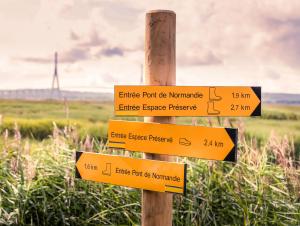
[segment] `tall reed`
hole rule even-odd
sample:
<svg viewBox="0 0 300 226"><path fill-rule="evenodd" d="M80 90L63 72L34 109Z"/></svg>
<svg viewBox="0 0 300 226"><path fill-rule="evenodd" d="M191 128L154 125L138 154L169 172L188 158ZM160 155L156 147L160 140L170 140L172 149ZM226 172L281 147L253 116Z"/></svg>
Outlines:
<svg viewBox="0 0 300 226"><path fill-rule="evenodd" d="M78 150L117 154L124 154L123 152L107 149L105 144L87 135L82 140L75 128L69 125L61 128L54 123L51 137L40 142L21 137L18 125L11 131L6 130L2 132L0 142L0 225L126 225L139 224L141 208L140 204L141 194L140 190L74 179L74 152ZM245 129L242 122L235 122L218 120L220 125L235 126L239 127L239 137L238 160L236 164L187 158L178 159L188 164L187 196L175 195L174 208L174 225L300 225L300 177L299 162L295 161L293 141L287 137L282 137L272 134L264 145L260 145L254 137L246 137L244 133ZM135 157L140 157L140 154L134 153ZM198 124L194 119L192 124Z"/></svg>

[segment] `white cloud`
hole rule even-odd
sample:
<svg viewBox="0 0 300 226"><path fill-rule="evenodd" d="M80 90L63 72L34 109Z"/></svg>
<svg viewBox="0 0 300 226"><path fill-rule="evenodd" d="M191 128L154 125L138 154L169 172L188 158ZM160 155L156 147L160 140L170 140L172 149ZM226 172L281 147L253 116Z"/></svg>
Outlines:
<svg viewBox="0 0 300 226"><path fill-rule="evenodd" d="M60 60L65 63L60 65L59 69L62 87L85 87L91 89L93 84L97 87L112 87L114 83L138 84L140 80L140 65L143 61L144 25L145 12L152 9L166 9L175 10L177 17L177 83L187 85L262 85L264 91L281 92L300 92L296 84L300 83L299 73L300 69L300 2L296 0L285 1L249 0L242 1L236 0L225 1L211 0L202 1L194 0L182 1L178 0L126 1L67 0L62 1L34 0L23 2L18 1L18 7L12 7L11 0L2 0L0 4L0 25L2 29L0 36L0 79L8 78L1 84L0 88L49 87L53 70L52 59L54 51L58 51ZM16 79L23 82L16 83Z"/></svg>

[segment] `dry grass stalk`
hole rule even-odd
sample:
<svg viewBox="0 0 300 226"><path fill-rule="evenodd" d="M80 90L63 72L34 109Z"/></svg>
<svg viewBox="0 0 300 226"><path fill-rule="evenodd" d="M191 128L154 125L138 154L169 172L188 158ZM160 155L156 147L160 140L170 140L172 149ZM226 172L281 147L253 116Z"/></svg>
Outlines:
<svg viewBox="0 0 300 226"><path fill-rule="evenodd" d="M24 167L25 175L27 182L31 182L36 175L36 170L37 162L33 160L30 154L30 150L31 150L30 144L28 140L25 141L24 147L23 156L25 160L24 163Z"/></svg>
<svg viewBox="0 0 300 226"><path fill-rule="evenodd" d="M210 117L207 117L207 124L211 127L213 127L213 123Z"/></svg>
<svg viewBox="0 0 300 226"><path fill-rule="evenodd" d="M281 165L284 169L293 167L293 159L295 159L295 153L293 145L290 142L287 136L286 135L282 138L280 138L272 131L268 142L268 146L270 150L271 150L275 157L275 159L278 165Z"/></svg>
<svg viewBox="0 0 300 226"><path fill-rule="evenodd" d="M238 129L238 140L242 142L245 142L245 124L243 120L239 119L236 124L236 128Z"/></svg>
<svg viewBox="0 0 300 226"><path fill-rule="evenodd" d="M83 150L89 152L93 152L93 141L91 141L91 139L89 135L87 135L83 145Z"/></svg>
<svg viewBox="0 0 300 226"><path fill-rule="evenodd" d="M197 126L197 118L196 117L192 117L192 124L193 126Z"/></svg>
<svg viewBox="0 0 300 226"><path fill-rule="evenodd" d="M12 171L13 172L17 174L17 173L19 170L19 169L21 162L22 147L21 146L21 134L19 129L17 123L15 123L14 128L14 139L10 146L15 150L16 150L15 155L14 154L10 161L10 168Z"/></svg>
<svg viewBox="0 0 300 226"><path fill-rule="evenodd" d="M4 160L7 156L8 154L8 146L9 148L8 144L9 145L8 141L9 135L9 131L6 129L3 134L3 143L2 156Z"/></svg>

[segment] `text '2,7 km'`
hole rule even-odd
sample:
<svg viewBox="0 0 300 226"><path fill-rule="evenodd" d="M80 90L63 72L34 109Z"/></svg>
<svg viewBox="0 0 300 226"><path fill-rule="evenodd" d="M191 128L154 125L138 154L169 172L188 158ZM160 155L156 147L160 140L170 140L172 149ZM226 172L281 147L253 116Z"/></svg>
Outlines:
<svg viewBox="0 0 300 226"><path fill-rule="evenodd" d="M261 116L261 87L220 87L190 86L115 86L114 95L115 111L115 115L124 116Z"/></svg>

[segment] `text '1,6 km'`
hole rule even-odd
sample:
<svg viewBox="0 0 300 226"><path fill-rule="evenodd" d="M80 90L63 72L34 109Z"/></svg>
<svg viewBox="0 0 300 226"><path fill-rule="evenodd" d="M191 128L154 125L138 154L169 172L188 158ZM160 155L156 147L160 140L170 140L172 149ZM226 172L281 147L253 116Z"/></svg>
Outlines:
<svg viewBox="0 0 300 226"><path fill-rule="evenodd" d="M261 116L261 87L231 87L179 86L115 86L114 102L115 104L115 115L124 116Z"/></svg>
<svg viewBox="0 0 300 226"><path fill-rule="evenodd" d="M76 177L86 180L92 181L112 184L130 187L156 191L160 192L185 193L186 187L186 164L175 163L158 161L152 160L138 159L119 156L99 154L87 152L76 152Z"/></svg>

